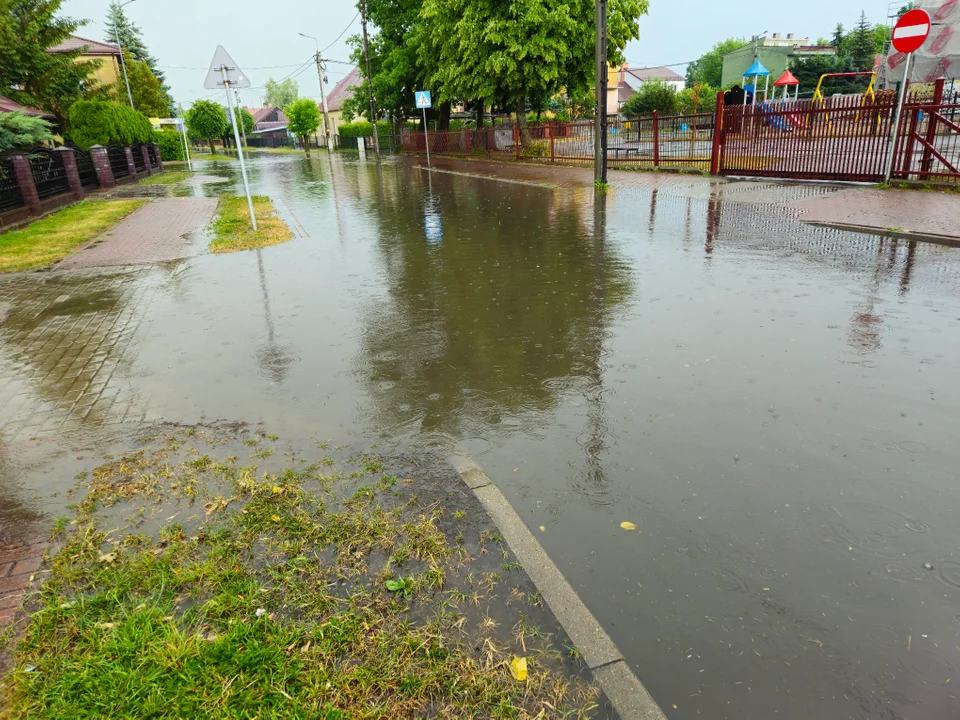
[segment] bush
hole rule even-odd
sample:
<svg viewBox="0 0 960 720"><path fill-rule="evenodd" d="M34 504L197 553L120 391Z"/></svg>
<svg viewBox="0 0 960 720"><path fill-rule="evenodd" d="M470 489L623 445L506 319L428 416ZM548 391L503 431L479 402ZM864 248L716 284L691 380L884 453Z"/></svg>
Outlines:
<svg viewBox="0 0 960 720"><path fill-rule="evenodd" d="M54 136L50 133L51 124L39 117L26 116L20 112L12 112L8 113L0 113L0 153L11 149L30 148L54 140Z"/></svg>
<svg viewBox="0 0 960 720"><path fill-rule="evenodd" d="M151 140L153 132L150 122L145 115L126 106L115 103L92 100L74 102L69 111L70 129L70 140L82 148L88 148L94 145L119 145L124 146L145 143Z"/></svg>
<svg viewBox="0 0 960 720"><path fill-rule="evenodd" d="M521 148L521 157L528 158L541 158L549 155L549 144L544 140L531 141L526 147Z"/></svg>
<svg viewBox="0 0 960 720"><path fill-rule="evenodd" d="M181 161L185 160L183 148L182 135L174 129L165 129L155 132L154 139L160 147L161 157L162 161Z"/></svg>
<svg viewBox="0 0 960 720"><path fill-rule="evenodd" d="M636 94L630 97L621 109L623 115L629 117L645 115L651 115L655 109L661 115L676 115L679 107L679 96L675 89L670 85L657 79L653 79L644 82Z"/></svg>
<svg viewBox="0 0 960 720"><path fill-rule="evenodd" d="M340 145L342 149L357 149L357 142L351 138L372 137L373 134L372 123L364 121L353 122L355 123L342 124L337 127L337 132L341 139ZM388 149L391 145L392 129L390 123L383 121L378 121L377 126L381 149ZM344 141L345 137L352 139Z"/></svg>

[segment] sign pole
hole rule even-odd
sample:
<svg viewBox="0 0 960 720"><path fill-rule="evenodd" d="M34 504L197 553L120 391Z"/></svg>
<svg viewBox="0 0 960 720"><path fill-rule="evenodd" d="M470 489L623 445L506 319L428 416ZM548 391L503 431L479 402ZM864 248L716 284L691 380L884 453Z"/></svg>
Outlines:
<svg viewBox="0 0 960 720"><path fill-rule="evenodd" d="M258 229L249 187L242 148L236 122L232 122L235 141L237 147L245 193L247 198L249 212L253 229L256 233ZM226 66L221 66L220 71L221 71L231 119L234 119L234 112Z"/></svg>
<svg viewBox="0 0 960 720"><path fill-rule="evenodd" d="M428 167L430 164L429 141L427 122L426 108L423 108L423 121L424 125L425 145L427 157Z"/></svg>
<svg viewBox="0 0 960 720"><path fill-rule="evenodd" d="M891 179L898 134L904 105L909 83L909 70L912 58L914 53L910 51L907 55L904 65L904 76L901 86L897 104L894 115L891 121L891 134L885 173L884 182L889 183Z"/></svg>

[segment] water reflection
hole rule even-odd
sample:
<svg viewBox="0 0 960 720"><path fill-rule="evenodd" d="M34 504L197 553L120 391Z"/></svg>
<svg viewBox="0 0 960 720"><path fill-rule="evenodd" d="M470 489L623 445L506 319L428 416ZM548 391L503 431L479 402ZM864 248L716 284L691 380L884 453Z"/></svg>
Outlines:
<svg viewBox="0 0 960 720"><path fill-rule="evenodd" d="M611 318L631 295L629 268L605 243L602 208L592 224L584 221L584 208L569 196L537 188L471 181L432 172L432 180L415 171L405 173L375 207L381 229L377 243L385 274L386 296L364 309L362 347L355 369L368 388L378 426L391 430L416 424L422 432L456 438L554 407L561 392L580 383L588 389L597 383L602 344ZM425 236L423 207L442 218L443 242L438 243Z"/></svg>

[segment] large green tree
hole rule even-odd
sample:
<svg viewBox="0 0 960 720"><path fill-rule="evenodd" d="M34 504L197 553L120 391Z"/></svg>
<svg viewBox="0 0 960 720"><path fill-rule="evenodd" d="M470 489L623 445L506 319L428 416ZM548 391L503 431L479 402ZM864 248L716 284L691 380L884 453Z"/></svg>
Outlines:
<svg viewBox="0 0 960 720"><path fill-rule="evenodd" d="M872 24L868 22L865 12L862 12L856 27L845 36L842 43L844 50L844 55L849 58L854 71L866 71L872 68L875 55L877 54L876 41Z"/></svg>
<svg viewBox="0 0 960 720"><path fill-rule="evenodd" d="M420 66L428 69L428 80L439 101L489 98L497 104L515 107L523 144L527 145L526 114L529 99L548 98L564 89L574 92L590 85L594 75L594 0L424 0L420 15L423 39L418 48ZM621 64L627 41L639 37L638 18L647 12L649 0L608 0L608 63Z"/></svg>
<svg viewBox="0 0 960 720"><path fill-rule="evenodd" d="M148 50L143 40L141 29L127 17L120 3L114 0L110 4L105 22L104 35L104 40L111 44L116 43L118 36L122 48L137 61L145 63L150 72L159 83L159 90L168 108L156 116L165 116L172 113L173 103L164 73L160 68L157 60ZM147 111L137 106L135 97L135 104L138 110ZM128 74L130 69L128 65Z"/></svg>
<svg viewBox="0 0 960 720"><path fill-rule="evenodd" d="M48 49L68 38L83 23L58 15L63 0L0 0L0 86L3 94L24 105L39 107L52 113L61 124L66 124L68 109L73 102L83 97L89 85L87 77L96 67L95 62L75 61L81 50L64 53L49 53Z"/></svg>
<svg viewBox="0 0 960 720"><path fill-rule="evenodd" d="M290 104L298 99L298 84L295 79L289 78L279 81L269 78L264 85L265 92L264 99L266 106L272 106L283 108Z"/></svg>
<svg viewBox="0 0 960 720"><path fill-rule="evenodd" d="M306 153L310 154L308 137L316 132L320 124L320 114L317 104L313 100L305 98L294 102L284 108L284 113L288 120L288 129L300 139Z"/></svg>
<svg viewBox="0 0 960 720"><path fill-rule="evenodd" d="M224 108L217 103L209 100L197 100L185 114L184 120L191 136L208 141L212 155L216 153L213 141L218 138L222 138L230 127L228 117Z"/></svg>
<svg viewBox="0 0 960 720"><path fill-rule="evenodd" d="M658 79L652 79L644 82L636 93L627 100L621 110L622 114L628 117L650 115L654 110L663 115L672 115L677 113L680 105L680 96L672 86Z"/></svg>
<svg viewBox="0 0 960 720"><path fill-rule="evenodd" d="M729 38L715 44L711 49L697 60L688 65L686 73L686 87L693 87L697 82L714 87L720 87L722 83L723 56L747 44L747 40L743 38Z"/></svg>

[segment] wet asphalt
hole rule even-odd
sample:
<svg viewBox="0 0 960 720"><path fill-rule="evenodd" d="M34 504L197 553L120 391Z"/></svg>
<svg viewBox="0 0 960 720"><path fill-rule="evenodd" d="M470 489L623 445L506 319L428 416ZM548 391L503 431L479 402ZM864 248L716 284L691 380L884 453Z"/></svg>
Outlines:
<svg viewBox="0 0 960 720"><path fill-rule="evenodd" d="M470 454L499 485L670 718L948 718L960 714L960 383L960 249L801 224L783 207L824 190L813 187L639 176L595 202L592 188L503 182L417 168L418 161L362 162L323 155L256 155L248 163L255 192L269 194L298 237L282 246L225 256L199 255L170 263L0 276L0 541L42 532L61 510L78 467L115 448L120 437L152 422L248 421L290 440L306 438ZM176 187L175 194L208 196L237 191L237 167L225 160L202 168L233 182ZM469 173L471 164L440 161L440 169Z"/></svg>

